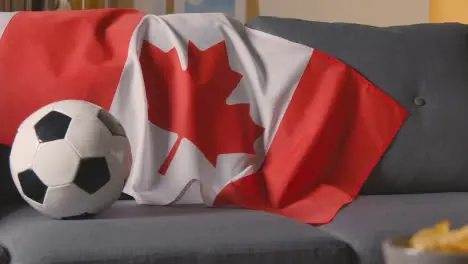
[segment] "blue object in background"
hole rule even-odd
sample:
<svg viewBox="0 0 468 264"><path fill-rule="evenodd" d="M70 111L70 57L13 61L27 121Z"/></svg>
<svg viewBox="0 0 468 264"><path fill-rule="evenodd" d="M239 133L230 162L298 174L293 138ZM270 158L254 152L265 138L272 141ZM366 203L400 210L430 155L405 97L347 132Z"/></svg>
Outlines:
<svg viewBox="0 0 468 264"><path fill-rule="evenodd" d="M229 16L235 17L235 0L197 0L201 3L197 4L192 4L189 0L185 1L184 12L189 13L210 13L217 12L224 13Z"/></svg>

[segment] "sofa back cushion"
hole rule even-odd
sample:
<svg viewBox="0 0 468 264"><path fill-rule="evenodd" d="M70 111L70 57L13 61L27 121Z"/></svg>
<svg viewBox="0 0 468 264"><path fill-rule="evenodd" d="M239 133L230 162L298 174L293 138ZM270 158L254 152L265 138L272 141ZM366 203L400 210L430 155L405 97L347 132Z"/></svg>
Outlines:
<svg viewBox="0 0 468 264"><path fill-rule="evenodd" d="M9 158L11 149L8 145L0 144L0 209L7 204L21 200L20 196L16 188L12 179L10 169L9 162Z"/></svg>
<svg viewBox="0 0 468 264"><path fill-rule="evenodd" d="M355 24L312 22L293 19L266 17L259 17L247 23L249 27L279 36L323 51L341 60L354 68L392 97L409 111L410 115L392 144L366 182L360 193L367 194L418 193L427 192L468 191L468 26L457 24L426 24L381 28Z"/></svg>

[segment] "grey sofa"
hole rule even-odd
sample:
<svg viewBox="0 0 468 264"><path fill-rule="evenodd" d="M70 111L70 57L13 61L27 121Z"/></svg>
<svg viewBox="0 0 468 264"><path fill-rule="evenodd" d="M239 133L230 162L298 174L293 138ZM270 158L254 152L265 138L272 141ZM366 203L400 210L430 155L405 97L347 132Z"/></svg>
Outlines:
<svg viewBox="0 0 468 264"><path fill-rule="evenodd" d="M156 206L136 206L132 200L122 200L94 220L57 221L41 216L19 200L9 179L7 167L3 166L0 177L0 263L24 264L29 263L229 263L342 264L353 263L378 264L383 262L379 244L386 237L406 235L442 219L449 219L457 226L468 222L468 132L468 26L457 24L418 25L382 28L350 24L309 22L298 20L267 17L259 17L250 22L248 26L319 49L349 64L409 110L410 116L389 149L364 186L358 199L340 211L330 224L315 226L306 225L283 217L262 212L230 208L206 208L199 206L162 207ZM0 162L5 165L8 158L8 147L2 146L0 150Z"/></svg>

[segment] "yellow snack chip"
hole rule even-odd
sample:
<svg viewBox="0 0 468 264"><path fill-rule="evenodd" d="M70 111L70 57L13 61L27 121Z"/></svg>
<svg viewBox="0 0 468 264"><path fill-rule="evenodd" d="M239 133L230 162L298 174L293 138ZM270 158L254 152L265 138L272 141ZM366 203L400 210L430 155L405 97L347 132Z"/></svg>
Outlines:
<svg viewBox="0 0 468 264"><path fill-rule="evenodd" d="M468 253L468 224L458 229L450 230L450 223L448 220L444 220L431 227L421 229L417 232L409 239L409 243L410 247L420 250L424 251L428 251L449 253L460 252L464 252Z"/></svg>
<svg viewBox="0 0 468 264"><path fill-rule="evenodd" d="M424 228L417 232L410 238L409 242L411 247L420 250L425 250L427 251L436 249L438 245L438 241L442 235L447 234L450 230L450 223L446 220L445 220L438 223L434 226L429 228Z"/></svg>

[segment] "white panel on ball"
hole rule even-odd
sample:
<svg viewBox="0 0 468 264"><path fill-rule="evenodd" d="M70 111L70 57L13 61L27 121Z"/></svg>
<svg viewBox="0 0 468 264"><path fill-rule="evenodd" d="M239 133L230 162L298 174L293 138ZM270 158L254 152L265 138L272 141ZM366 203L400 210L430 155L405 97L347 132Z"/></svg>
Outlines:
<svg viewBox="0 0 468 264"><path fill-rule="evenodd" d="M65 114L73 119L74 118L78 118L76 117L82 116L86 118L89 118L93 116L97 116L101 108L97 106L96 105L85 101L77 100L63 100L53 104L54 109L60 112Z"/></svg>
<svg viewBox="0 0 468 264"><path fill-rule="evenodd" d="M49 187L46 194L42 208L42 212L47 215L53 218L59 218L70 217L80 215L87 211L87 205L90 203L88 194L73 184L68 185L53 187Z"/></svg>
<svg viewBox="0 0 468 264"><path fill-rule="evenodd" d="M21 140L15 140L12 146L12 150L10 154L10 165L11 169L18 173L27 169L31 168L34 156L39 145L33 126L24 126L22 129L18 130L16 137Z"/></svg>
<svg viewBox="0 0 468 264"><path fill-rule="evenodd" d="M58 186L68 184L73 182L80 160L79 156L65 140L58 140L41 144L40 144L35 155L32 167L34 171L45 184L50 187L53 186Z"/></svg>
<svg viewBox="0 0 468 264"><path fill-rule="evenodd" d="M96 118L87 118L83 117L73 118L69 126L65 139L77 152L81 158L104 156L108 153L112 136L110 132L101 121Z"/></svg>

